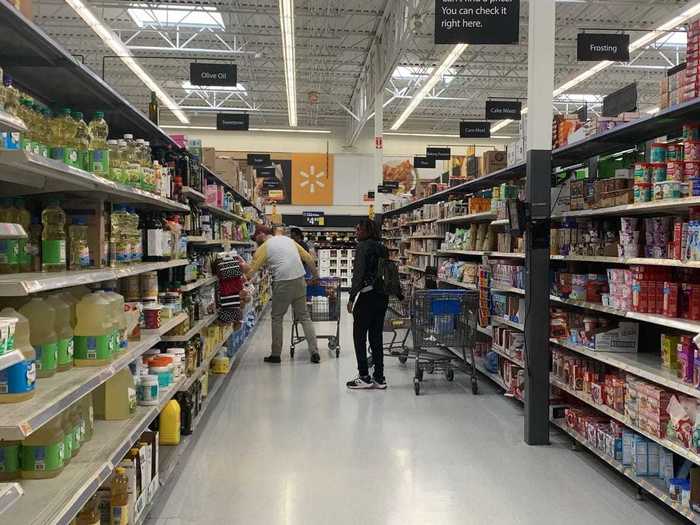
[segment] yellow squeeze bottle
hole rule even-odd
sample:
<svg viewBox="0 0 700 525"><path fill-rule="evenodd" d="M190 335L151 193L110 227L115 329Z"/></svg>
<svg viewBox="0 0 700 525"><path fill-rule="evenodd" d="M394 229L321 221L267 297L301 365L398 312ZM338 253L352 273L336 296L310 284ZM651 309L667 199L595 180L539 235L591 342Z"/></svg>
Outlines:
<svg viewBox="0 0 700 525"><path fill-rule="evenodd" d="M173 399L168 403L160 414L159 425L160 432L159 435L159 445L178 445L180 441L181 415L181 408L177 401Z"/></svg>
<svg viewBox="0 0 700 525"><path fill-rule="evenodd" d="M59 372L68 370L73 367L74 343L73 338L73 329L71 325L71 304L67 302L62 294L52 294L45 301L54 308L55 314L55 323L54 325L57 338L58 364L57 369Z"/></svg>
<svg viewBox="0 0 700 525"><path fill-rule="evenodd" d="M112 323L110 319L110 304L102 294L91 293L83 296L76 306L76 326L74 332L74 365L80 367L87 366L98 366L107 364L111 361L113 352Z"/></svg>
<svg viewBox="0 0 700 525"><path fill-rule="evenodd" d="M30 341L36 353L36 364L37 374L39 378L52 376L56 373L58 365L58 354L57 335L55 331L55 310L50 303L35 296L18 311L29 320L30 328Z"/></svg>

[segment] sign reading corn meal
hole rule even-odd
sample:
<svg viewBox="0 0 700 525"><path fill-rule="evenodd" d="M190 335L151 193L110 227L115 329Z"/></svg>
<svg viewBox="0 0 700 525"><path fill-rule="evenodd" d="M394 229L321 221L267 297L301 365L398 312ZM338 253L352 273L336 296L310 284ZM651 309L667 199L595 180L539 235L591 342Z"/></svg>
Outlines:
<svg viewBox="0 0 700 525"><path fill-rule="evenodd" d="M435 44L515 44L519 43L520 11L520 0L435 0Z"/></svg>

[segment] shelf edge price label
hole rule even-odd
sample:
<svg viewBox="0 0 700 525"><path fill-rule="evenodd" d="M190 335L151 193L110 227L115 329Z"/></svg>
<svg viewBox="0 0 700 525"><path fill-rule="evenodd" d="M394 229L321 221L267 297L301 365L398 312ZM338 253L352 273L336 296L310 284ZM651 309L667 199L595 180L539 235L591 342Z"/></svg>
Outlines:
<svg viewBox="0 0 700 525"><path fill-rule="evenodd" d="M303 211L302 214L308 224L312 226L325 226L325 212L311 211Z"/></svg>

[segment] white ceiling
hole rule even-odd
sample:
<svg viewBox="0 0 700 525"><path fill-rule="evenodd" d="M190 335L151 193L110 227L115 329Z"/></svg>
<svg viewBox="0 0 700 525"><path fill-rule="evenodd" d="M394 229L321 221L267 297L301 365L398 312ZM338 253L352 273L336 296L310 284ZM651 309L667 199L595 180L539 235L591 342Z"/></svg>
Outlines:
<svg viewBox="0 0 700 525"><path fill-rule="evenodd" d="M185 110L195 124L213 125L215 111L206 107L221 104L225 108L250 108L252 127L286 127L288 122L278 0L164 0L150 4L186 5L193 9L204 6L217 8L225 29L180 28L179 35L173 27L140 29L126 11L131 2L116 0L85 0L92 10L125 40L145 70L182 106L198 108ZM395 10L393 17L408 17L405 24L407 34L399 59L400 73L387 84L383 100L393 100L385 107L384 126L389 129L432 68L439 65L452 47L433 44L433 0L295 0L297 96L300 128L345 128L352 118L346 109L361 81L361 73L386 8ZM439 97L424 100L402 128L400 132L457 133L459 120L483 118L484 102L488 97L527 98L527 1L521 2L521 37L519 46L470 46L456 63L451 75L438 84ZM582 28L651 30L697 0L568 0L557 4L556 87L592 66L576 62L576 35ZM35 22L100 75L104 67L104 78L135 105L146 112L149 99L148 88L122 64L64 0L34 0ZM658 105L658 84L666 68L684 58L684 49L665 46L633 54L634 65L616 64L573 89L569 95L606 95L631 82L639 82L641 109L645 111ZM239 82L246 91L234 93L189 92L182 86L189 76L189 63L194 59L228 59L239 65ZM574 110L580 105L576 96L571 104L556 104L559 111ZM196 35L183 49L165 49ZM516 125L510 125L498 134L518 134ZM162 120L176 122L170 113L163 109ZM631 32L632 41L644 33Z"/></svg>

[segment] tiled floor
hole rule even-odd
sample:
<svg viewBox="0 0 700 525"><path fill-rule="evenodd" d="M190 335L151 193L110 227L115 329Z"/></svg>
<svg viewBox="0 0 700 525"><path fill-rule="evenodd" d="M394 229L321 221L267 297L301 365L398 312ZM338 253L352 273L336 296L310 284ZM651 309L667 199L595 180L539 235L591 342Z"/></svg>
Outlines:
<svg viewBox="0 0 700 525"><path fill-rule="evenodd" d="M473 396L463 375L453 383L427 375L421 397L414 396L410 370L393 359L387 360L388 391L348 392L344 383L356 373L348 318L342 328L342 354L339 360L324 351L321 366L309 364L303 347L292 362L286 354L281 367L264 364L261 359L269 350L269 317L257 332L249 350L204 426L176 482L162 492L148 525L232 524L295 525L556 525L685 524L656 500L635 501L635 487L588 452L571 452L568 439L554 431L552 447L528 447L522 442L523 414L517 402L505 399L482 378L480 396Z"/></svg>

